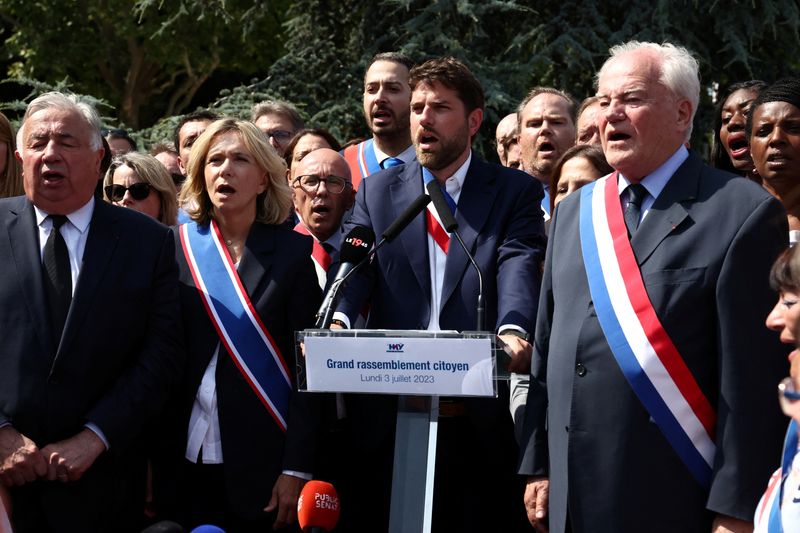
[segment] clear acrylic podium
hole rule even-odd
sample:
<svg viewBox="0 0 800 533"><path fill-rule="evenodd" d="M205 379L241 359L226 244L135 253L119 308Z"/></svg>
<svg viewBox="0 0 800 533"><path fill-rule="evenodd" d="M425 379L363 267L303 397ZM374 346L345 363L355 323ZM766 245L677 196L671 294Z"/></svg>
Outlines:
<svg viewBox="0 0 800 533"><path fill-rule="evenodd" d="M431 532L431 522L439 408L439 396L458 397L497 397L497 380L508 380L507 364L509 358L495 335L483 332L447 332L380 330L326 330L311 329L296 333L297 347L297 377L299 390L313 392L388 394L399 395L394 458L389 533Z"/></svg>

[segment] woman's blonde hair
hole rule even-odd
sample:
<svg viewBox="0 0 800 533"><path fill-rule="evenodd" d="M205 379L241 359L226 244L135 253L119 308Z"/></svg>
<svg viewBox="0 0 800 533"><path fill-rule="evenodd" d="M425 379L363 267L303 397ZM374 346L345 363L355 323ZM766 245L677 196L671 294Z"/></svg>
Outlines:
<svg viewBox="0 0 800 533"><path fill-rule="evenodd" d="M182 187L179 196L179 201L191 218L200 224L207 224L213 216L213 205L207 192L204 172L206 159L214 140L219 136L231 132L238 133L251 156L268 177L268 185L265 191L258 195L256 203L256 221L269 224L280 224L288 218L292 202L291 191L286 179L286 164L269 143L263 133L252 123L231 118L225 118L213 122L195 142L192 147L187 169L187 178Z"/></svg>
<svg viewBox="0 0 800 533"><path fill-rule="evenodd" d="M153 156L136 152L128 152L113 159L104 177L104 186L112 185L114 172L121 166L129 166L142 181L147 183L159 193L160 203L159 221L170 226L177 224L177 189L171 176L164 166ZM110 199L104 195L105 200L110 203Z"/></svg>
<svg viewBox="0 0 800 533"><path fill-rule="evenodd" d="M24 194L21 172L15 154L16 146L15 135L12 127L8 119L0 112L0 141L7 144L5 171L0 176L0 198L16 196Z"/></svg>

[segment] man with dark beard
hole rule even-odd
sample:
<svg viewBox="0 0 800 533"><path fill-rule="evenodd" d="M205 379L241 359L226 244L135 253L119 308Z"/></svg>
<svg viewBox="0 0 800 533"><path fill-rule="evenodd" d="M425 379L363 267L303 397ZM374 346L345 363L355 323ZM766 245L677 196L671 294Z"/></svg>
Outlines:
<svg viewBox="0 0 800 533"><path fill-rule="evenodd" d="M440 187L458 223L461 236L483 273L483 291L486 298L486 327L499 335L511 351L510 371L523 372L528 367L532 349L527 338L533 331L539 288L539 263L544 253L543 218L538 206L543 194L541 184L524 173L481 161L471 150L471 142L482 124L485 98L480 83L465 65L452 58L437 58L412 69L409 82L412 91L410 124L417 161L376 173L362 183L347 230L356 225L371 227L378 236L428 187ZM334 316L339 328L353 324L364 301L371 299L367 328L407 330L475 330L478 276L462 247L451 240L432 204L427 212L416 217L397 239L380 249L369 270L352 279ZM520 506L513 501L513 491L521 482L514 477L516 444L508 404L508 383L498 383L498 398L440 399L432 531L517 531L526 529ZM358 516L357 530L386 531L397 398L389 396L351 395L346 405L352 431L353 473L370 467L370 483L342 496L342 508L355 505L372 513Z"/></svg>
<svg viewBox="0 0 800 533"><path fill-rule="evenodd" d="M372 133L372 138L348 147L342 152L351 170L353 187L357 190L362 179L380 170L407 163L413 160L415 156L409 128L409 111L410 89L408 84L409 72L414 63L405 55L395 52L387 52L375 55L368 66L364 79L363 107L367 126Z"/></svg>

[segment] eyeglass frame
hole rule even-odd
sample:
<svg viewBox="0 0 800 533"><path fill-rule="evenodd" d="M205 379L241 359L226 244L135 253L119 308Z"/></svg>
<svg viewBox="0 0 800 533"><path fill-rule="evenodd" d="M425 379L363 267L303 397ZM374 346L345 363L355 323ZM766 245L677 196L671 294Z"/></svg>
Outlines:
<svg viewBox="0 0 800 533"><path fill-rule="evenodd" d="M119 202L123 200L126 192L130 191L130 194L133 199L137 201L141 201L147 199L155 188L150 183L144 182L138 182L127 187L121 184L111 184L104 187L104 191L108 199L113 202ZM115 199L115 195L111 192L120 188L122 188L122 194ZM147 194L143 196L137 192L133 192L135 187L137 191L143 189L147 191Z"/></svg>
<svg viewBox="0 0 800 533"><path fill-rule="evenodd" d="M333 194L342 194L348 187L352 187L352 183L345 178L332 175L324 177L312 174L298 176L293 180L292 185L293 188L300 188L308 194L317 194L319 187L322 182L325 182L327 191ZM315 187L310 190L301 184L301 179L307 177L315 177L318 181ZM341 190L333 190L330 186L330 179L333 178L342 180L343 184Z"/></svg>
<svg viewBox="0 0 800 533"><path fill-rule="evenodd" d="M279 143L283 143L289 140L293 137L293 133L287 130L279 129L268 131L263 132L268 139L273 138Z"/></svg>

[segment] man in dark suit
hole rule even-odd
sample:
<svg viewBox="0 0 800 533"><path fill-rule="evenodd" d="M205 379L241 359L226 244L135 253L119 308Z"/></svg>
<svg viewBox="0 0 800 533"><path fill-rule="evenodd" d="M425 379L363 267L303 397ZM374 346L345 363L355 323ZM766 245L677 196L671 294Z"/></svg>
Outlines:
<svg viewBox="0 0 800 533"><path fill-rule="evenodd" d="M0 321L3 333L0 369L0 480L10 491L15 531L126 531L135 527L142 510L143 460L137 447L143 425L160 407L170 386L177 380L182 362L174 239L167 228L137 213L94 201L93 194L103 155L98 114L88 105L60 93L46 93L28 106L19 136L18 155L22 162L26 196L0 200L0 260L4 273L0 287Z"/></svg>
<svg viewBox="0 0 800 533"><path fill-rule="evenodd" d="M752 516L760 494L778 456L784 422L774 402L775 387L787 368L778 340L763 324L775 296L768 287L769 267L787 242L786 217L779 203L751 182L711 169L685 148L699 99L698 63L687 50L673 45L631 42L614 48L598 76L599 126L604 153L616 172L561 202L552 222L537 323L532 376L526 411L525 438L520 473L530 476L524 498L530 521L542 531L548 518L550 531L668 532L752 531ZM611 269L615 257L621 267Z"/></svg>
<svg viewBox="0 0 800 533"><path fill-rule="evenodd" d="M418 161L374 174L359 188L355 209L346 227L357 225L371 227L378 235L425 190L425 174L451 198L462 238L483 272L486 303L486 325L508 344L513 354L509 370L527 369L532 346L526 341L535 321L539 279L539 265L544 247L542 214L538 207L543 192L540 183L523 173L480 161L469 146L483 119L484 97L480 83L464 65L450 57L431 60L411 71L411 130ZM334 317L342 327L351 324L367 297L371 298L367 328L450 330L475 330L478 277L462 248L454 241L449 244L432 205L427 214L417 216L395 241L380 250L370 272L350 284ZM501 384L498 399L471 399L441 404L440 414L433 516L434 531L515 531L522 511L508 495L519 483L515 479L512 455L516 447L508 405L508 384ZM374 465L374 480L350 501L374 511L367 530L384 532L387 513L397 398L360 396L348 397L347 412L361 464Z"/></svg>

